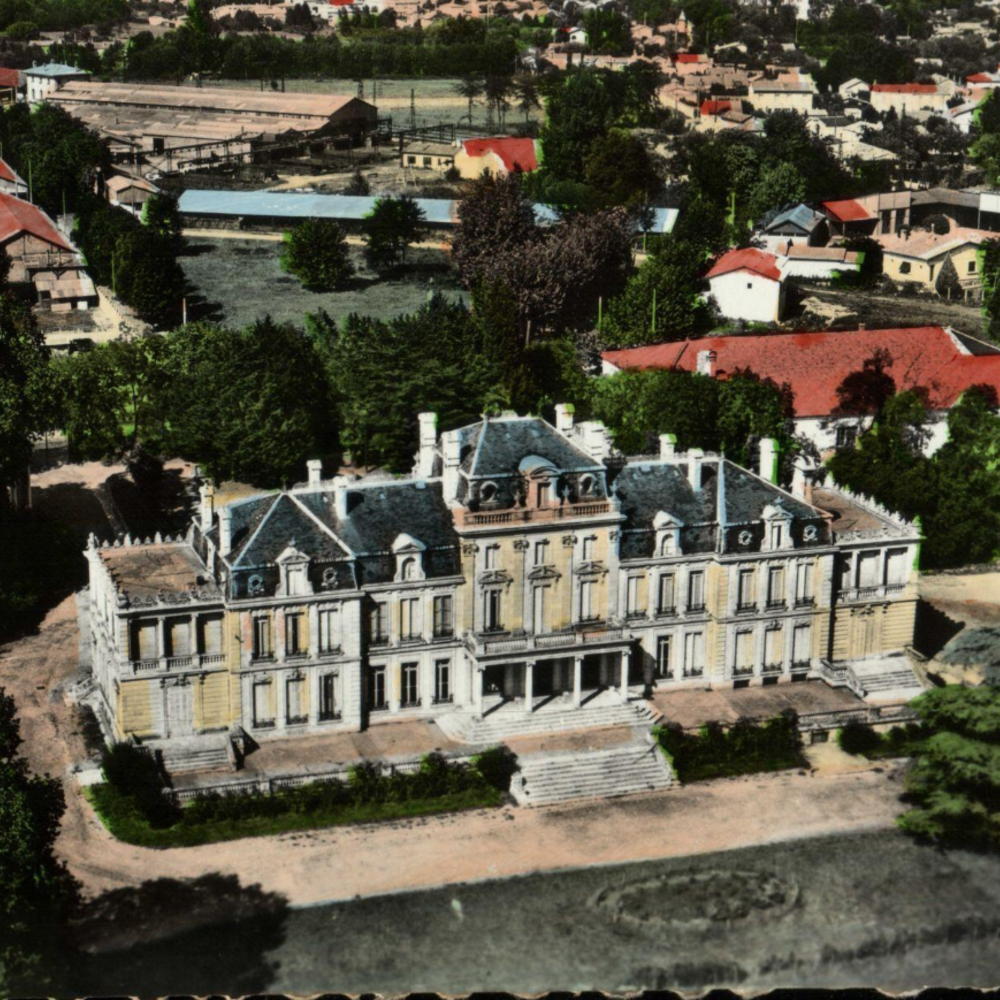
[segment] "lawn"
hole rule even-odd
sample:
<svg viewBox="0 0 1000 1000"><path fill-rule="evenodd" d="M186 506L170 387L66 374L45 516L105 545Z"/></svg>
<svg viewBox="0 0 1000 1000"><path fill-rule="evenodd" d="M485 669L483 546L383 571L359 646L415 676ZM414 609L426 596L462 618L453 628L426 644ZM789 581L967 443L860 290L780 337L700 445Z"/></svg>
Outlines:
<svg viewBox="0 0 1000 1000"><path fill-rule="evenodd" d="M267 314L277 322L291 322L302 326L306 315L324 310L338 320L355 313L387 319L418 309L432 292L439 291L451 299L467 299L444 251L426 248L412 249L408 255L408 268L402 273L381 279L365 268L360 247L350 248L359 274L349 287L331 294L304 290L297 279L280 269L281 242L268 240L195 237L188 240L189 252L179 259L194 293L189 298L189 319L221 322L242 327Z"/></svg>
<svg viewBox="0 0 1000 1000"><path fill-rule="evenodd" d="M237 819L221 818L203 822L179 822L164 828L154 828L130 799L106 783L86 787L84 794L107 829L117 840L139 846L155 848L185 847L249 837L268 836L289 832L360 823L383 822L479 808L491 808L500 805L504 798L503 793L492 787L471 788L429 799L381 803L356 803L330 806L307 812L283 812L268 816L250 816Z"/></svg>

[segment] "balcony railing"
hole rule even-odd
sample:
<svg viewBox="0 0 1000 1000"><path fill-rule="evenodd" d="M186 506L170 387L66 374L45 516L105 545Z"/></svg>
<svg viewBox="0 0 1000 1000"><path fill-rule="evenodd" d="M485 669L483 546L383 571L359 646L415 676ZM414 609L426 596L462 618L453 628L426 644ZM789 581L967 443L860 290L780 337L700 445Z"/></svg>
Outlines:
<svg viewBox="0 0 1000 1000"><path fill-rule="evenodd" d="M520 508L492 511L462 511L457 513L460 524L465 527L485 527L515 523L557 521L566 519L601 516L612 512L612 505L610 501L600 501L591 503L567 504L559 506L532 508Z"/></svg>
<svg viewBox="0 0 1000 1000"><path fill-rule="evenodd" d="M224 664L226 659L225 654L217 653L204 653L179 656L165 656L134 659L127 661L133 673L141 673L161 670L166 671L176 671L218 666Z"/></svg>
<svg viewBox="0 0 1000 1000"><path fill-rule="evenodd" d="M906 584L884 584L874 586L847 588L841 590L838 596L838 603L850 603L877 600L899 596L905 592Z"/></svg>
<svg viewBox="0 0 1000 1000"><path fill-rule="evenodd" d="M736 609L736 614L749 614L754 613L758 610L757 605L754 601L749 603L745 603L737 604Z"/></svg>
<svg viewBox="0 0 1000 1000"><path fill-rule="evenodd" d="M779 663L767 664L765 663L762 668L762 674L765 676L771 676L783 674L783 666Z"/></svg>
<svg viewBox="0 0 1000 1000"><path fill-rule="evenodd" d="M812 596L803 596L795 598L795 607L813 607L815 604L815 598Z"/></svg>
<svg viewBox="0 0 1000 1000"><path fill-rule="evenodd" d="M572 647L630 639L630 633L627 627L616 622L610 622L604 625L579 627L544 633L517 635L507 633L495 634L482 634L466 633L464 640L466 647L475 654L484 655L504 653L529 652L536 649L549 649L557 647Z"/></svg>

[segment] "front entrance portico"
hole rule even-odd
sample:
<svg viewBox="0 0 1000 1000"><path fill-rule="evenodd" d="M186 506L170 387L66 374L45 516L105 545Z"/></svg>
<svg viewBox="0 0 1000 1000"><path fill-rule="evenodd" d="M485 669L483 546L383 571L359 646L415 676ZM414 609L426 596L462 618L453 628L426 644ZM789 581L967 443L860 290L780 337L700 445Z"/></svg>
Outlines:
<svg viewBox="0 0 1000 1000"><path fill-rule="evenodd" d="M547 704L578 708L591 703L596 695L602 691L615 690L622 700L628 701L631 650L548 657L472 665L473 703L477 715L482 718L504 707L513 707L530 714Z"/></svg>

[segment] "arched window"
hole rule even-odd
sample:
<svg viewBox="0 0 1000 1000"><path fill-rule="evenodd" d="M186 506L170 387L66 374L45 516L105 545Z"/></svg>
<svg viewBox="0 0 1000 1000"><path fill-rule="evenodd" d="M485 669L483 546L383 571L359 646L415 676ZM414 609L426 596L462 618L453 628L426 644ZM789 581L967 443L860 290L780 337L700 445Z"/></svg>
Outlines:
<svg viewBox="0 0 1000 1000"><path fill-rule="evenodd" d="M672 531L667 531L661 539L659 556L668 556L676 554L676 534Z"/></svg>
<svg viewBox="0 0 1000 1000"><path fill-rule="evenodd" d="M497 487L493 482L488 482L482 486L480 493L481 501L484 503L491 503L497 501Z"/></svg>
<svg viewBox="0 0 1000 1000"><path fill-rule="evenodd" d="M417 559L410 557L404 560L401 571L401 576L403 580L414 580L419 578Z"/></svg>
<svg viewBox="0 0 1000 1000"><path fill-rule="evenodd" d="M596 488L596 479L591 475L583 475L580 480L580 492L581 496L589 497L594 495Z"/></svg>

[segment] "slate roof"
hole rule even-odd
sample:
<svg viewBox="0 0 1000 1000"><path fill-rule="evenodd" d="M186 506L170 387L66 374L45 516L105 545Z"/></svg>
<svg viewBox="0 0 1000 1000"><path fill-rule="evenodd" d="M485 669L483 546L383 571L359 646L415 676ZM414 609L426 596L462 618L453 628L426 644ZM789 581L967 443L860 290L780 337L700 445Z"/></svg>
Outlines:
<svg viewBox="0 0 1000 1000"><path fill-rule="evenodd" d="M820 224L824 221L823 216L803 203L779 213L764 226L765 231L770 232L787 225L794 227L805 233L810 233Z"/></svg>
<svg viewBox="0 0 1000 1000"><path fill-rule="evenodd" d="M526 457L534 455L545 459L561 471L600 470L604 465L590 457L541 418L510 417L484 421L477 438L475 450L468 463L467 474L472 478L500 478L517 474L520 463Z"/></svg>
<svg viewBox="0 0 1000 1000"><path fill-rule="evenodd" d="M50 78L57 78L65 76L82 75L90 76L89 71L76 67L55 63L49 63L29 68L21 71L26 75Z"/></svg>
<svg viewBox="0 0 1000 1000"><path fill-rule="evenodd" d="M260 518L255 531L248 535L237 556L230 559L233 566L259 566L273 563L290 544L312 558L327 560L341 558L348 554L333 535L299 502L299 498L290 494L281 494L264 500L267 510Z"/></svg>

